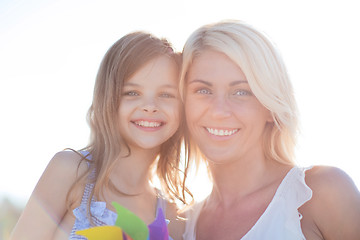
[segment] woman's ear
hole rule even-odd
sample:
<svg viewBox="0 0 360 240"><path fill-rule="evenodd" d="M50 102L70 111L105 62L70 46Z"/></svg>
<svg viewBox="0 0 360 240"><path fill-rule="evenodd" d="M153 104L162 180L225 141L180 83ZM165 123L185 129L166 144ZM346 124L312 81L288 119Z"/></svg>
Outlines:
<svg viewBox="0 0 360 240"><path fill-rule="evenodd" d="M266 121L270 123L274 123L275 122L275 118L274 113L269 110L268 111Z"/></svg>

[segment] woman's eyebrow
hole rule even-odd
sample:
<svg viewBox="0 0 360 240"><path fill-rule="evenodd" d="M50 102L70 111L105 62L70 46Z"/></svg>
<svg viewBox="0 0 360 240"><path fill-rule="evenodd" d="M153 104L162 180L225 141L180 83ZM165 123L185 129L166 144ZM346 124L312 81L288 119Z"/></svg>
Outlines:
<svg viewBox="0 0 360 240"><path fill-rule="evenodd" d="M213 85L209 82L199 79L195 79L191 81L190 80L189 84L196 83L200 83L204 84L208 86L212 86Z"/></svg>
<svg viewBox="0 0 360 240"><path fill-rule="evenodd" d="M247 85L248 81L246 80L238 80L240 81L235 81L230 83L229 85L232 86L238 85L239 84L246 83Z"/></svg>
<svg viewBox="0 0 360 240"><path fill-rule="evenodd" d="M191 81L190 80L189 84L196 83L200 83L204 84L208 86L212 86L212 83L199 79L195 79ZM229 84L229 86L233 86L245 83L247 84L249 82L246 80L240 80L238 81L234 81Z"/></svg>

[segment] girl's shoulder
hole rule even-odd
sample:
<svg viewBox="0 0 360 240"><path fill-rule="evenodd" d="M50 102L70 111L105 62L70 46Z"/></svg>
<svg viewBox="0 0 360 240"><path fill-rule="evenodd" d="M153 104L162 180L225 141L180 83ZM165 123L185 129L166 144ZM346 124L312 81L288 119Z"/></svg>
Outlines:
<svg viewBox="0 0 360 240"><path fill-rule="evenodd" d="M79 180L79 176L81 176L87 171L89 167L86 161L82 161L83 157L78 153L73 151L65 150L57 153L53 156L45 170L43 174L39 183L45 183L39 186L45 188L40 192L51 192L54 188L58 194L55 195L61 195L61 198L64 198L65 202L69 192L75 183L78 183L71 193L70 198L71 205L80 203L84 187L87 179L85 178Z"/></svg>
<svg viewBox="0 0 360 240"><path fill-rule="evenodd" d="M81 156L74 152L68 151L63 151L55 154L48 164L33 191L16 226L13 235L14 239L22 239L26 238L33 239L53 239L54 235L63 234L66 232L70 232L71 228L70 224L71 218L68 209L67 199L68 193L80 174L87 168L86 163L81 163ZM79 187L76 197L80 198L81 191ZM42 231L32 231L35 229L42 229Z"/></svg>
<svg viewBox="0 0 360 240"><path fill-rule="evenodd" d="M78 170L81 172L87 171L88 167L88 166L85 161L81 161L84 157L81 152L79 152L72 150L66 150L58 152L54 155L50 162L49 166L56 165L54 166L58 167L60 171L63 170L70 170L70 172L75 172L72 170Z"/></svg>
<svg viewBox="0 0 360 240"><path fill-rule="evenodd" d="M81 161L83 157L79 154L73 151L60 151L54 155L50 161L45 169L43 177L47 177L52 179L59 178L63 179L66 181L74 181L77 177L85 172L89 168L85 161Z"/></svg>
<svg viewBox="0 0 360 240"><path fill-rule="evenodd" d="M42 176L44 182L46 182L45 187L50 188L57 187L58 191L63 190L63 194L67 195L67 192L71 187L78 179L78 177L85 173L88 168L88 164L84 161L80 161L84 158L78 153L73 151L65 150L57 153L53 156L45 170Z"/></svg>
<svg viewBox="0 0 360 240"><path fill-rule="evenodd" d="M304 220L307 219L314 223L320 233L321 232L324 237L331 236L337 239L356 239L351 237L360 236L360 229L353 225L360 222L360 195L359 191L349 175L339 168L327 166L315 166L306 171L305 181L312 190L313 194L311 200L303 206L302 210L304 213Z"/></svg>

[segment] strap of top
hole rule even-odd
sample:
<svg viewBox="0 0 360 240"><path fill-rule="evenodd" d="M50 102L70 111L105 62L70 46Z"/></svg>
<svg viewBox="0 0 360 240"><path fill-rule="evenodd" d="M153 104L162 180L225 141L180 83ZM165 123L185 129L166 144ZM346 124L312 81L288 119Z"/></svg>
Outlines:
<svg viewBox="0 0 360 240"><path fill-rule="evenodd" d="M81 202L81 205L86 205L90 196L92 190L94 186L95 185L91 183L87 183L85 186L85 187ZM91 156L89 155L88 157L89 152L87 151L80 151L80 153L85 157L86 155L87 159L91 160ZM96 172L92 172L89 178L93 177L95 173ZM86 162L88 166L88 168L90 167L90 163L88 162Z"/></svg>

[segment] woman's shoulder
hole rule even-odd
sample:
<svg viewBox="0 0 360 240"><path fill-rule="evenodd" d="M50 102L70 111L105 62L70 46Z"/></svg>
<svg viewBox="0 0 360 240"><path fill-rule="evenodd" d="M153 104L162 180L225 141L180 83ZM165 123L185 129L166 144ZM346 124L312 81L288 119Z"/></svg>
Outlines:
<svg viewBox="0 0 360 240"><path fill-rule="evenodd" d="M335 167L327 166L315 166L306 171L306 175L305 180L309 187L314 191L318 193L318 197L324 197L324 195L332 195L336 196L341 193L346 193L355 191L357 189L353 181L348 174L339 168Z"/></svg>
<svg viewBox="0 0 360 240"><path fill-rule="evenodd" d="M351 237L360 235L360 229L353 224L360 222L360 195L359 191L349 175L339 168L327 166L314 166L306 172L305 180L308 186L312 189L313 193L312 199L308 203L304 205L303 210L308 217L317 227L324 237L328 236L337 237L345 239L353 239Z"/></svg>
<svg viewBox="0 0 360 240"><path fill-rule="evenodd" d="M312 203L318 204L318 209L323 209L325 205L341 208L345 204L350 204L355 201L359 201L359 191L353 181L348 174L339 168L335 167L327 166L314 166L306 172L305 180L308 186L312 189L313 193Z"/></svg>

